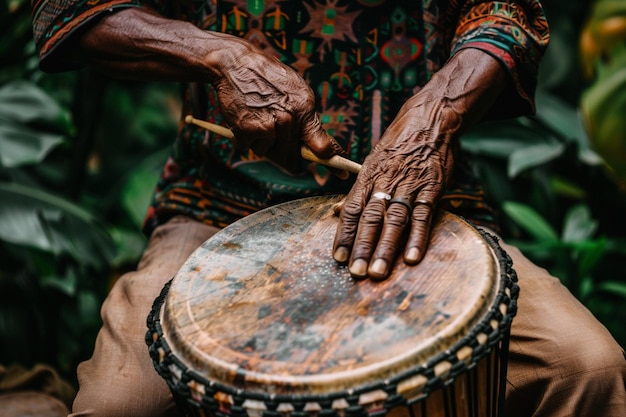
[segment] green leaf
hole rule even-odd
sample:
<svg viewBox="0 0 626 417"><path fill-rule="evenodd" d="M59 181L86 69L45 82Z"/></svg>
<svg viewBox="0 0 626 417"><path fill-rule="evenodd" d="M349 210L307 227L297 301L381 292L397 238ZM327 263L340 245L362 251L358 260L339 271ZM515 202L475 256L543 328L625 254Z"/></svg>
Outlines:
<svg viewBox="0 0 626 417"><path fill-rule="evenodd" d="M541 143L545 141L532 124L532 122L523 118L512 120L488 122L479 124L463 135L461 140L463 149L471 153L494 157L502 159L508 159L512 152L529 146L536 143Z"/></svg>
<svg viewBox="0 0 626 417"><path fill-rule="evenodd" d="M584 274L584 278L582 278L579 285L578 294L579 297L584 300L592 294L595 287L595 285L594 281L592 277Z"/></svg>
<svg viewBox="0 0 626 417"><path fill-rule="evenodd" d="M607 281L597 285L597 290L602 291L616 295L626 299L626 283L622 282L614 281Z"/></svg>
<svg viewBox="0 0 626 417"><path fill-rule="evenodd" d="M550 185L552 189L556 194L577 200L581 200L587 197L587 193L585 189L579 185L564 177L554 175L550 177Z"/></svg>
<svg viewBox="0 0 626 417"><path fill-rule="evenodd" d="M16 80L5 85L0 88L0 119L7 121L11 121L17 124L29 124L38 126L43 130L70 135L73 131L73 126L71 121L69 112L61 108L55 100L35 84L24 80Z"/></svg>
<svg viewBox="0 0 626 417"><path fill-rule="evenodd" d="M122 205L133 221L136 226L141 227L148 207L151 201L153 193L164 163L170 152L170 146L149 156L143 160L141 164L134 169L128 174L120 197Z"/></svg>
<svg viewBox="0 0 626 417"><path fill-rule="evenodd" d="M597 78L591 86L585 90L581 98L580 106L586 122L585 126L588 133L590 146L600 155L617 177L624 181L626 177L626 122L624 117L626 110L626 46L623 42L619 42L606 53L605 59L601 60Z"/></svg>
<svg viewBox="0 0 626 417"><path fill-rule="evenodd" d="M9 243L38 249L56 255L68 255L80 264L94 266L104 266L113 258L114 251L113 241L102 224L92 215L83 209L67 201L38 189L10 183L0 183L0 239Z"/></svg>
<svg viewBox="0 0 626 417"><path fill-rule="evenodd" d="M568 141L578 141L586 136L583 124L578 113L578 109L565 101L554 95L544 91L538 90L536 97L536 118L551 129L562 139Z"/></svg>
<svg viewBox="0 0 626 417"><path fill-rule="evenodd" d="M562 155L566 147L563 143L553 142L551 143L542 143L529 146L513 151L510 155L508 171L508 175L512 178L516 177L521 172L544 164Z"/></svg>
<svg viewBox="0 0 626 417"><path fill-rule="evenodd" d="M139 259L145 248L146 242L146 237L139 229L131 230L120 228L112 228L109 231L116 244L117 251L115 258L111 260L111 265L114 267L118 267L130 264L135 264Z"/></svg>
<svg viewBox="0 0 626 417"><path fill-rule="evenodd" d="M5 167L12 168L28 164L35 164L41 162L55 148L64 143L66 137L71 134L72 126L67 112L60 108L58 104L42 90L34 84L24 81L15 81L0 88L0 164Z"/></svg>
<svg viewBox="0 0 626 417"><path fill-rule="evenodd" d="M549 260L554 260L556 253L565 247L562 242L553 240L540 240L534 241L511 239L507 242L513 245L520 249L524 253L532 253L533 259Z"/></svg>
<svg viewBox="0 0 626 417"><path fill-rule="evenodd" d="M39 278L40 284L44 287L53 288L69 296L75 296L78 282L78 277L73 269L68 269L64 276L54 275L43 276Z"/></svg>
<svg viewBox="0 0 626 417"><path fill-rule="evenodd" d="M27 127L10 124L0 124L0 163L3 167L10 168L31 164L36 164L42 162L51 151L58 146L64 143L65 139L62 135L45 133L34 130Z"/></svg>
<svg viewBox="0 0 626 417"><path fill-rule="evenodd" d="M578 247L580 250L580 258L578 264L578 272L580 276L587 276L601 261L609 251L606 239L598 239L600 240L588 241L583 244L579 244Z"/></svg>
<svg viewBox="0 0 626 417"><path fill-rule="evenodd" d="M592 219L590 210L586 205L580 204L571 208L566 214L564 222L564 226L562 236L562 240L566 242L581 242L591 238L598 228L598 223L596 220Z"/></svg>
<svg viewBox="0 0 626 417"><path fill-rule="evenodd" d="M534 237L537 241L558 241L558 235L551 225L538 213L528 205L523 204L510 201L503 202L503 209L506 214L521 227Z"/></svg>

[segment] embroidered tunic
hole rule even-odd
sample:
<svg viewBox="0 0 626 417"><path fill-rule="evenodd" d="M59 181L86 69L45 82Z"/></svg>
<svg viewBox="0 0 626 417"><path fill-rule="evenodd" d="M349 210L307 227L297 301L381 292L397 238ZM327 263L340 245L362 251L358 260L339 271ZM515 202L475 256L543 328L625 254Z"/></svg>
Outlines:
<svg viewBox="0 0 626 417"><path fill-rule="evenodd" d="M453 0L392 1L388 0L232 0L33 0L32 11L34 34L43 70L55 71L70 69L71 65L55 53L69 36L97 16L124 7L150 6L167 17L190 21L202 29L228 33L244 38L293 67L313 88L324 128L347 150L351 159L361 162L378 141L404 101L419 90L450 56L464 48L479 48L497 59L509 70L511 85L486 117L493 118L510 117L533 113L538 62L549 41L549 31L539 0L495 1ZM181 122L171 155L165 165L143 228L148 234L158 225L175 215L182 214L222 227L264 207L304 196L347 192L353 182L336 178L322 165L303 162L306 174L290 175L271 162L250 152L236 153L227 139ZM498 229L494 214L485 201L484 192L465 157L458 157L452 183L441 200L440 206L471 221ZM224 124L219 103L211 85L192 83L183 85L184 113L215 123Z"/></svg>

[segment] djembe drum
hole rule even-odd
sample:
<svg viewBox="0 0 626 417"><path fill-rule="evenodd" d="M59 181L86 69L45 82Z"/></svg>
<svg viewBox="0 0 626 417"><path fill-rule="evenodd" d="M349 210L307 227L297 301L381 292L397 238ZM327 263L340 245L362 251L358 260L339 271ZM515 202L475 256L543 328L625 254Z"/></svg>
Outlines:
<svg viewBox="0 0 626 417"><path fill-rule="evenodd" d="M420 264L410 267L398 260L389 279L379 282L352 279L346 266L338 265L331 257L333 239L338 220L331 208L342 196L308 198L264 209L223 229L196 250L155 300L148 322L146 341L156 369L169 385L179 409L189 416L239 417L380 416L499 416L503 405L510 324L515 313L518 288L510 259L491 236L479 231L458 217L444 211L436 213L428 252Z"/></svg>

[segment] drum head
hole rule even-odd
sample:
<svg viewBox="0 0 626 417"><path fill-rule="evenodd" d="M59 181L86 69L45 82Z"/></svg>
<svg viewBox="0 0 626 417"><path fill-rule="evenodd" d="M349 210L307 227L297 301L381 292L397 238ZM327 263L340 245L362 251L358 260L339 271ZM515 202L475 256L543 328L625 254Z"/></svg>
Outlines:
<svg viewBox="0 0 626 417"><path fill-rule="evenodd" d="M217 233L193 253L173 279L160 313L162 332L172 354L186 367L211 382L252 393L302 395L336 392L392 379L408 370L428 363L449 350L472 332L497 302L497 294L502 291L500 265L497 254L481 233L457 216L441 211L435 216L429 249L422 262L415 266L406 266L400 258L389 279L379 282L352 279L346 267L332 260L332 245L338 221L331 208L342 196L308 198L272 207L249 216ZM497 321L491 319L491 326L498 327Z"/></svg>

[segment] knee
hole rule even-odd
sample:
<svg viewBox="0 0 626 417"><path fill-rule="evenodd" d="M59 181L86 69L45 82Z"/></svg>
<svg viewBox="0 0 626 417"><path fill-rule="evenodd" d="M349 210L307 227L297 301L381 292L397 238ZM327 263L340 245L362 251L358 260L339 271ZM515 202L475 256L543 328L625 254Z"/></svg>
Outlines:
<svg viewBox="0 0 626 417"><path fill-rule="evenodd" d="M547 415L562 416L583 415L622 416L626 405L626 360L622 348L611 339L602 339L597 343L589 343L570 341L558 344L557 339L540 343L544 349L542 354L521 357L513 355L507 385L507 416Z"/></svg>
<svg viewBox="0 0 626 417"><path fill-rule="evenodd" d="M152 369L140 368L122 358L118 358L118 364L110 363L103 369L103 362L91 360L83 362L78 366L77 373L80 387L73 403L71 417L85 416L94 417L110 417L114 416L135 417L170 417L177 416L176 405L167 385Z"/></svg>
<svg viewBox="0 0 626 417"><path fill-rule="evenodd" d="M78 394L73 404L71 417L87 416L90 417L109 417L114 416L137 417L177 417L179 414L172 398L149 394L145 395L135 392L131 389L121 390L114 390L107 386L107 389L96 392L88 388L79 390Z"/></svg>
<svg viewBox="0 0 626 417"><path fill-rule="evenodd" d="M546 397L552 399L564 399L572 408L573 416L577 411L585 415L596 415L609 416L620 415L626 407L626 360L623 349L616 343L611 340L604 340L596 344L580 344L574 343L562 350L562 356L556 357L551 365L555 370L552 375L554 380L547 384ZM616 415L615 410L621 410Z"/></svg>
<svg viewBox="0 0 626 417"><path fill-rule="evenodd" d="M561 353L560 357L554 358L553 366L558 366L562 368L564 375L570 375L577 378L581 383L590 384L602 384L608 381L612 380L620 383L622 390L626 379L626 358L623 349L616 343L610 340L601 343L593 344L581 344L573 343L561 348Z"/></svg>

